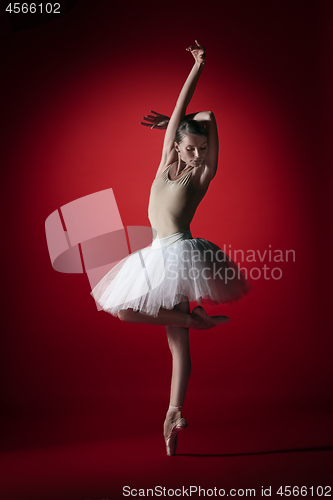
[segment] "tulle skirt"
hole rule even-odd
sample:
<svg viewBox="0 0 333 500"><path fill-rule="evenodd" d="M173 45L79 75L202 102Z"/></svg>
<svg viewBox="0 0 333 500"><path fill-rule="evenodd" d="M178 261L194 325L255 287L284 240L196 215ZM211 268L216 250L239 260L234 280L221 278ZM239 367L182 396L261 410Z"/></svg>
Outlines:
<svg viewBox="0 0 333 500"><path fill-rule="evenodd" d="M90 293L106 312L116 316L119 310L128 308L157 317L160 308L172 309L176 304L183 301L196 302L201 305L226 303L233 304L249 293L253 287L243 273L224 251L215 244L202 238L193 238L190 230L183 232L179 232L161 239L155 238L151 245L129 255L123 259L110 270L93 289Z"/></svg>

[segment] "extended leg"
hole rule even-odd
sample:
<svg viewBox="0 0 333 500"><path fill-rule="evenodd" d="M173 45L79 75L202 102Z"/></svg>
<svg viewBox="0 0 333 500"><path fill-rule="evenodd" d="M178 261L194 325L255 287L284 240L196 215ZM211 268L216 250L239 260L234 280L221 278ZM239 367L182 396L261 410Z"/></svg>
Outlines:
<svg viewBox="0 0 333 500"><path fill-rule="evenodd" d="M186 313L182 311L175 308L171 310L160 308L159 312L157 317L138 312L133 311L133 309L124 309L120 310L118 314L118 318L125 322L134 323L152 324L159 325L181 326L186 327L186 325L189 321L189 311Z"/></svg>
<svg viewBox="0 0 333 500"><path fill-rule="evenodd" d="M209 317L205 312L203 308L199 306L193 309L191 314L189 308L183 309L176 306L172 310L161 308L160 309L157 317L142 313L133 311L133 309L123 309L118 312L118 318L126 322L169 326L174 327L201 329L208 329L230 320L227 316L215 316Z"/></svg>

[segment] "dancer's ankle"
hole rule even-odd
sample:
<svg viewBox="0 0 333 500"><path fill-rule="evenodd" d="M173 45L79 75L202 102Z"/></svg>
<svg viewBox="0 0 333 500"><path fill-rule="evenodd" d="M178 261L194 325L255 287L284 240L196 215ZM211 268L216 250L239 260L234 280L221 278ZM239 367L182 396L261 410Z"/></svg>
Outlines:
<svg viewBox="0 0 333 500"><path fill-rule="evenodd" d="M173 406L175 405L170 404L168 410L168 412L181 412L182 410L182 405L178 406Z"/></svg>

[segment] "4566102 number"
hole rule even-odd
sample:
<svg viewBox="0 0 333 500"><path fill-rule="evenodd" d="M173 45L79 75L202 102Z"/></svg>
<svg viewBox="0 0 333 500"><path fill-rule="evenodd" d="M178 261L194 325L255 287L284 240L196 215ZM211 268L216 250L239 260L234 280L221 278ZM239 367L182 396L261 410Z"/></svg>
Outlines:
<svg viewBox="0 0 333 500"><path fill-rule="evenodd" d="M319 486L315 487L311 486L311 487L304 486L298 487L300 486L282 486L276 491L277 495L285 496L288 497L292 496L293 497L298 496L302 497L306 496L317 497L332 497L332 490L331 486Z"/></svg>
<svg viewBox="0 0 333 500"><path fill-rule="evenodd" d="M17 2L13 3L9 3L5 9L7 13L14 14L28 14L28 13L32 14L37 13L41 14L45 13L50 14L60 14L60 3L49 3L51 2L45 3L24 3Z"/></svg>

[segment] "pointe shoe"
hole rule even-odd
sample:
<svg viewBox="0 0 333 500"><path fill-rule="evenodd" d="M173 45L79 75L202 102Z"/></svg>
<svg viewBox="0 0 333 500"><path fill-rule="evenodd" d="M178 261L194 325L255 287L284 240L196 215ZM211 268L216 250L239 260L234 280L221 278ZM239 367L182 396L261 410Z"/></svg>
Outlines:
<svg viewBox="0 0 333 500"><path fill-rule="evenodd" d="M212 328L220 324L224 323L228 323L230 320L230 318L226 316L214 316L210 317L206 312L202 306L198 306L193 309L193 310L191 314L196 316L200 318L204 321L202 322L198 322L197 328L194 326L195 329L207 329Z"/></svg>
<svg viewBox="0 0 333 500"><path fill-rule="evenodd" d="M165 439L166 447L166 451L168 456L174 456L176 452L177 445L177 441L178 433L187 427L188 425L187 421L182 417L176 422L175 422L171 429L169 436Z"/></svg>

